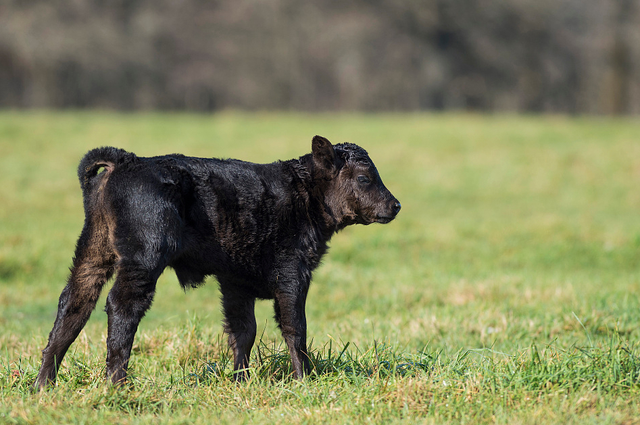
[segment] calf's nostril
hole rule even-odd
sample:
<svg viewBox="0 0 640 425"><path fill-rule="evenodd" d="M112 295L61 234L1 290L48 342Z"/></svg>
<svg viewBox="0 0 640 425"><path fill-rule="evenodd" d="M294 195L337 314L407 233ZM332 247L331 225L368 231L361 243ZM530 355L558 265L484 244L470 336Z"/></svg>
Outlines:
<svg viewBox="0 0 640 425"><path fill-rule="evenodd" d="M398 214L401 209L401 204L397 200L393 206L393 210L394 214Z"/></svg>

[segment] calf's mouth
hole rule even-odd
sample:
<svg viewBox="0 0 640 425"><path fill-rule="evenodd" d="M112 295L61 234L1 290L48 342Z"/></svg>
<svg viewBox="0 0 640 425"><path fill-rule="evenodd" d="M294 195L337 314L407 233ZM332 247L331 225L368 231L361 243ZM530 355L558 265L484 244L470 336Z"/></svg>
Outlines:
<svg viewBox="0 0 640 425"><path fill-rule="evenodd" d="M396 217L400 210L401 206L400 202L394 199L390 206L390 210L382 214L378 214L375 219L374 222L385 224L390 222Z"/></svg>

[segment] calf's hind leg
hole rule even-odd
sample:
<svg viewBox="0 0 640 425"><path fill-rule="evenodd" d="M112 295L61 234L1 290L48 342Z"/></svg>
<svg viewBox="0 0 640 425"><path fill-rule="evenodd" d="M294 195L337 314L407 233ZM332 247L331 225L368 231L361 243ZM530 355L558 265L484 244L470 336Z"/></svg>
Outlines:
<svg viewBox="0 0 640 425"><path fill-rule="evenodd" d="M158 267L151 271L139 264L132 262L121 261L118 266L116 281L107 298L106 310L108 317L107 355L106 361L107 365L106 375L115 384L123 383L126 378L131 351L136 331L141 320L152 303L157 280L164 267Z"/></svg>
<svg viewBox="0 0 640 425"><path fill-rule="evenodd" d="M42 364L34 385L37 389L41 389L49 383L55 382L58 369L68 349L84 327L95 307L103 286L113 273L115 258L113 250L108 246L106 235L92 233L91 225L85 225L78 242L71 272L67 285L63 290L59 299L57 316L46 347L43 351Z"/></svg>

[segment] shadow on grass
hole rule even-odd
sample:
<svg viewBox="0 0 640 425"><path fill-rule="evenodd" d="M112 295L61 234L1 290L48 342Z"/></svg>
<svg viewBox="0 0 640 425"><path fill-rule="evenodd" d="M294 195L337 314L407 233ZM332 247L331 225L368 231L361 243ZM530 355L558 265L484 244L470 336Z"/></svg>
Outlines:
<svg viewBox="0 0 640 425"><path fill-rule="evenodd" d="M415 376L429 374L438 361L439 353L432 354L424 350L416 354L403 353L388 345L375 342L373 347L363 350L349 342L342 344L339 350L334 348L334 343L330 342L320 350L309 348L309 355L313 370L310 379L333 376L354 380L374 378L386 378L392 376ZM254 358L249 369L250 379L261 381L287 381L294 380L290 357L284 344L275 342L265 343L261 339L254 349ZM216 383L221 380L233 379L231 356L225 356L218 361L202 363L197 372L186 375L185 379L193 385Z"/></svg>
<svg viewBox="0 0 640 425"><path fill-rule="evenodd" d="M391 346L374 342L373 346L363 350L349 342L342 344L337 350L331 342L320 350L310 349L310 358L313 365L311 380L335 377L354 383L360 383L370 379L409 378L426 379L434 383L442 382L463 388L470 384L491 389L539 391L554 388L561 390L571 390L586 385L596 388L635 388L640 390L640 345L621 340L619 335L612 334L609 341L586 347L574 346L563 348L552 344L541 346L534 344L513 354L496 352L489 348L477 349L461 349L452 356L443 356L441 352L429 352L428 347L414 354L409 354ZM277 382L294 380L288 352L282 343L260 341L255 348L255 357L249 370L252 381L265 382ZM185 382L189 385L208 385L233 379L232 359L227 357L215 362L203 363L196 372L185 375Z"/></svg>

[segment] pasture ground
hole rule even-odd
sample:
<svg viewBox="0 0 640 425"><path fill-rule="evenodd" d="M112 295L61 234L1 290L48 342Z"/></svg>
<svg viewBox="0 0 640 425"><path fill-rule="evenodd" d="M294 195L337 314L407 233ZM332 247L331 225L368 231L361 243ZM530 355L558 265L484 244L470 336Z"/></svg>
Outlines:
<svg viewBox="0 0 640 425"><path fill-rule="evenodd" d="M491 115L330 115L221 113L216 115L86 112L4 112L0 112L0 423L122 423L208 424L215 423L380 423L621 424L640 423L640 121L627 119ZM202 288L183 293L170 269L161 277L153 307L142 322L135 341L128 386L119 390L103 383L106 324L103 295L87 327L67 353L56 387L37 395L30 391L51 326L83 219L80 189L75 172L80 157L94 146L115 145L145 156L177 152L195 156L233 157L262 163L297 157L310 151L310 139L315 134L360 144L369 151L386 184L404 206L397 220L387 225L354 226L336 235L311 287L307 311L315 375L301 382L291 380L287 352L272 318L271 302L258 303L259 341L252 358L252 380L239 386L232 381L229 354L222 331L218 289L213 278Z"/></svg>

